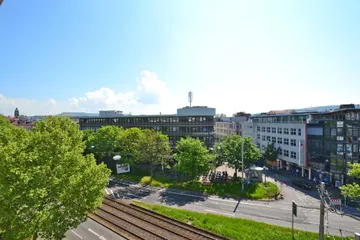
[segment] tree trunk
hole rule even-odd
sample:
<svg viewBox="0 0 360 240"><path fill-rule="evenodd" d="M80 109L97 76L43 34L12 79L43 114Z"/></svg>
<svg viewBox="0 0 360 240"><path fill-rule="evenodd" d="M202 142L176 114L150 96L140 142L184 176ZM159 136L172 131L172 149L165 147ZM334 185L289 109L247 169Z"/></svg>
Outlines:
<svg viewBox="0 0 360 240"><path fill-rule="evenodd" d="M153 165L151 165L150 169L151 177L151 181L153 177Z"/></svg>
<svg viewBox="0 0 360 240"><path fill-rule="evenodd" d="M239 168L235 167L235 171L234 178L237 178L237 175L238 169Z"/></svg>
<svg viewBox="0 0 360 240"><path fill-rule="evenodd" d="M33 235L32 240L37 240L37 233L36 233L34 234Z"/></svg>

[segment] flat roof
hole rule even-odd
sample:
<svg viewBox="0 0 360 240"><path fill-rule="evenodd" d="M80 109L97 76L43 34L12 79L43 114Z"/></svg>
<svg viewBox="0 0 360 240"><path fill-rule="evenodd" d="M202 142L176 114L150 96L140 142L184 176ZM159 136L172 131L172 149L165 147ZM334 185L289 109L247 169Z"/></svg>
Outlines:
<svg viewBox="0 0 360 240"><path fill-rule="evenodd" d="M278 114L274 114L254 115L249 117L252 118L258 118L269 117L273 117L290 116L305 116L310 115L316 113L314 112L302 112L300 113L294 113Z"/></svg>
<svg viewBox="0 0 360 240"><path fill-rule="evenodd" d="M102 118L127 118L144 117L212 117L214 116L206 115L200 115L202 114L196 115L185 115L169 114L166 114L162 115L131 115L107 116L91 116L77 117L80 119L85 119Z"/></svg>

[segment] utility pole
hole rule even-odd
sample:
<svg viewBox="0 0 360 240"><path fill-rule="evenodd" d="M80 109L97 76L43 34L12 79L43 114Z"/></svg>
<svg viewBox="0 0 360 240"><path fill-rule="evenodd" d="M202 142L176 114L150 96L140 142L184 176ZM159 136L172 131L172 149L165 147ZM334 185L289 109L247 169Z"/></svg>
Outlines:
<svg viewBox="0 0 360 240"><path fill-rule="evenodd" d="M242 192L244 192L244 137L242 140Z"/></svg>
<svg viewBox="0 0 360 240"><path fill-rule="evenodd" d="M320 203L320 216L319 233L319 240L324 240L324 226L325 208L324 196L325 190L325 183L323 182L321 182L320 189L320 198L321 202Z"/></svg>

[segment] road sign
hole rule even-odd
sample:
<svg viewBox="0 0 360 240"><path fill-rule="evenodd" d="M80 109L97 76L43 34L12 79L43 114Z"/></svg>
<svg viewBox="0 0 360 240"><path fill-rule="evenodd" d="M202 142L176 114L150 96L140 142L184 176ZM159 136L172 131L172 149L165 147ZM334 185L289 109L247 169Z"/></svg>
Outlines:
<svg viewBox="0 0 360 240"><path fill-rule="evenodd" d="M296 216L297 216L297 205L293 200L292 205L292 214Z"/></svg>
<svg viewBox="0 0 360 240"><path fill-rule="evenodd" d="M342 202L341 204L341 199L339 198L330 198L330 200L331 204L336 205L340 205L341 207Z"/></svg>

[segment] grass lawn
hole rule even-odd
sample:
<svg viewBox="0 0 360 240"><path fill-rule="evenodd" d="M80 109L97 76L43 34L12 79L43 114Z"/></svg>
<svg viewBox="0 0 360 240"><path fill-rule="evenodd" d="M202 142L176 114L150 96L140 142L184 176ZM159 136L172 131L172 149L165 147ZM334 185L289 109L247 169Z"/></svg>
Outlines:
<svg viewBox="0 0 360 240"><path fill-rule="evenodd" d="M196 182L190 181L177 182L173 179L168 177L158 175L151 178L147 172L143 170L138 169L134 169L132 172L115 175L112 176L121 180L133 181L148 185L168 188L172 188L191 191L202 192L208 194L221 196L225 196L242 197L254 199L266 199L270 196L273 196L277 193L278 189L275 184L271 183L252 183L248 186L246 186L244 192L241 191L241 182L236 182L230 181L227 183L212 183L208 186L204 186L201 182L195 181Z"/></svg>
<svg viewBox="0 0 360 240"><path fill-rule="evenodd" d="M200 213L157 205L153 205L135 201L132 203L164 215L186 223L190 221L192 225L200 228L220 235L230 239L253 240L258 240L262 239L267 240L292 240L291 228L282 227L260 222L238 218L234 218L206 213ZM295 240L312 240L318 239L318 234L316 233L295 230ZM332 236L331 239L341 240L341 238ZM354 239L349 237L344 239Z"/></svg>

